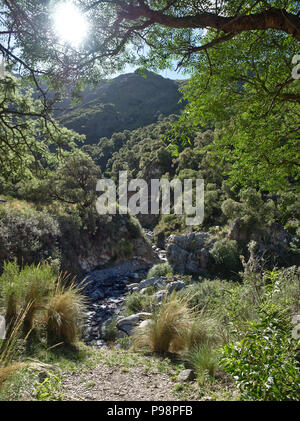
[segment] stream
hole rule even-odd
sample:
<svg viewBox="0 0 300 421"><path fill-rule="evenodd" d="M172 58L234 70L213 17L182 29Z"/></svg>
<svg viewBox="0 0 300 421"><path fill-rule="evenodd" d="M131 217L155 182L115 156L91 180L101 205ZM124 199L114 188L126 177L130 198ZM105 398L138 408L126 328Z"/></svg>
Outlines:
<svg viewBox="0 0 300 421"><path fill-rule="evenodd" d="M87 297L88 301L87 309L85 312L83 328L83 339L86 344L99 348L104 348L107 346L103 336L102 328L104 323L110 321L114 316L118 316L122 311L125 297L128 292L128 285L139 282L145 278L152 265L140 263L136 258L117 265L104 269L91 271L83 277L84 281L83 283L84 287L82 293ZM153 250L159 258L161 263L166 263L165 251L153 246Z"/></svg>

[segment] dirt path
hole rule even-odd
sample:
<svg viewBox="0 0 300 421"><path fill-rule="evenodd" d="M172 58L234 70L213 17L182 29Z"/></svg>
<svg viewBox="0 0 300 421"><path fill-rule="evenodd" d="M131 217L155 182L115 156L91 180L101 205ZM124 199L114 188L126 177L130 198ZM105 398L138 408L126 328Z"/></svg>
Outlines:
<svg viewBox="0 0 300 421"><path fill-rule="evenodd" d="M176 376L166 372L161 372L153 367L150 371L148 366L154 362L150 359L146 359L145 364L133 366L126 368L119 366L108 366L104 363L97 364L95 367L85 370L85 372L69 373L65 374L62 381L64 400L103 401L134 401L138 400L151 401L164 401L195 400L199 400L199 387L196 382L190 382L183 385L178 383Z"/></svg>

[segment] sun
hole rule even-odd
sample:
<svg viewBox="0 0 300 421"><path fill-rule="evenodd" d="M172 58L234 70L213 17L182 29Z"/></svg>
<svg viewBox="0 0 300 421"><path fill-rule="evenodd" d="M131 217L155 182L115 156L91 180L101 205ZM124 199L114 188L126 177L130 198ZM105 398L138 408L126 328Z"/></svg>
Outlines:
<svg viewBox="0 0 300 421"><path fill-rule="evenodd" d="M63 2L56 6L54 13L53 12L54 29L57 35L61 41L71 45L73 47L79 47L84 40L87 36L89 32L89 24L87 20L80 9L70 1L66 1L68 2Z"/></svg>

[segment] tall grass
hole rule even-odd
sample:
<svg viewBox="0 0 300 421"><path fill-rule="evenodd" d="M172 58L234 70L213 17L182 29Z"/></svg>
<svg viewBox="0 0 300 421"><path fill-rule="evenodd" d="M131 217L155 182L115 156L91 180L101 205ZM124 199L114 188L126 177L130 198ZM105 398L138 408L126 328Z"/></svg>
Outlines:
<svg viewBox="0 0 300 421"><path fill-rule="evenodd" d="M61 341L67 344L74 344L78 338L80 331L80 324L85 304L85 297L81 293L81 286L76 285L74 281L70 284L66 286L66 279L60 276L54 289L48 299L46 314L46 321L48 336L48 340L52 342L56 341L61 342Z"/></svg>
<svg viewBox="0 0 300 421"><path fill-rule="evenodd" d="M46 320L49 342L57 341L73 344L79 333L79 324L84 306L84 298L81 294L81 288L74 283L76 282L67 283L67 278L60 275L57 277L49 264L30 265L20 269L15 261L4 264L4 271L0 278L0 301L5 310L5 315L6 323L8 327L7 332L9 334L15 324L22 309L26 308L21 321L25 334L31 331L35 326L35 324L40 325Z"/></svg>
<svg viewBox="0 0 300 421"><path fill-rule="evenodd" d="M14 324L18 314L22 308L28 309L24 314L23 324L26 332L29 332L33 327L34 320L37 314L37 312L44 309L46 299L49 293L54 287L56 277L53 273L51 268L48 264L30 265L26 265L24 268L20 269L15 259L15 261L4 263L4 271L0 278L0 290L1 302L6 311L5 318L9 329Z"/></svg>
<svg viewBox="0 0 300 421"><path fill-rule="evenodd" d="M26 363L15 361L14 363L13 360L17 353L17 342L20 337L21 328L23 324L25 318L30 308L30 304L27 307L21 310L19 314L17 314L14 323L10 327L10 328L5 340L0 341L0 389L4 381L8 380L14 372L26 366ZM27 336L23 340L25 342L30 332L28 332Z"/></svg>
<svg viewBox="0 0 300 421"><path fill-rule="evenodd" d="M11 329L17 318L19 308L23 299L24 293L24 286L22 282L19 282L19 275L20 271L18 266L16 260L12 262L4 262L4 269L3 273L0 278L0 290L1 304L5 310L5 315L6 323L8 330Z"/></svg>
<svg viewBox="0 0 300 421"><path fill-rule="evenodd" d="M133 338L135 347L149 347L152 351L161 353L182 351L193 347L198 344L209 340L210 336L208 321L204 321L202 315L196 312L188 306L187 302L175 292L174 292L163 300L160 308L155 310L152 318L152 322L143 328L137 327L134 332Z"/></svg>
<svg viewBox="0 0 300 421"><path fill-rule="evenodd" d="M213 346L209 343L203 343L199 345L192 348L187 354L185 358L187 362L195 371L197 376L197 380L199 384L203 384L208 376L214 377L218 368L218 360L216 351Z"/></svg>
<svg viewBox="0 0 300 421"><path fill-rule="evenodd" d="M27 266L20 272L20 277L24 279L25 290L24 293L24 306L30 305L24 319L24 327L26 333L34 327L34 321L37 316L37 313L45 309L48 295L53 289L55 284L56 276L54 275L50 266L46 264L36 266L32 265L31 266Z"/></svg>

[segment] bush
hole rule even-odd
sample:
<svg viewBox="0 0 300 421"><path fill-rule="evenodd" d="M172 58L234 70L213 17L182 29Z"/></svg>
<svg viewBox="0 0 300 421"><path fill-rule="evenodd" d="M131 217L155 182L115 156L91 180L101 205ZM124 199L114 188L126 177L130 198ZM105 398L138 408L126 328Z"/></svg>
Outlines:
<svg viewBox="0 0 300 421"><path fill-rule="evenodd" d="M178 292L179 295L185 297L190 306L194 308L198 311L201 311L202 309L209 310L215 310L220 308L226 299L228 295L228 291L232 289L236 285L232 282L222 281L218 279L210 280L204 279L206 280L189 285L184 289Z"/></svg>
<svg viewBox="0 0 300 421"><path fill-rule="evenodd" d="M299 365L297 358L300 341L292 338L292 331L293 327L290 318L282 308L271 303L262 305L259 311L259 320L250 323L248 332L245 338L238 343L230 343L225 345L222 351L220 361L226 371L234 376L241 393L241 397L246 400L299 400L299 384L300 380Z"/></svg>
<svg viewBox="0 0 300 421"><path fill-rule="evenodd" d="M104 323L104 325L102 329L103 338L107 341L111 342L115 341L117 336L118 330L116 326L117 318L118 317L113 317L112 319Z"/></svg>
<svg viewBox="0 0 300 421"><path fill-rule="evenodd" d="M236 272L240 267L239 253L237 241L233 240L222 239L215 242L210 252L215 261L218 266L219 270L226 272L234 271Z"/></svg>
<svg viewBox="0 0 300 421"><path fill-rule="evenodd" d="M240 218L243 223L253 231L271 224L274 220L275 209L275 205L273 201L262 197L262 194L253 189L249 188L240 191L240 200L238 203L232 199L225 200L222 204L222 211L228 219L232 221L237 218Z"/></svg>
<svg viewBox="0 0 300 421"><path fill-rule="evenodd" d="M126 296L124 304L125 304L125 313L128 315L137 313L142 312L151 312L157 303L155 303L155 301L152 297L148 295L142 294L139 292L134 292L131 294Z"/></svg>
<svg viewBox="0 0 300 421"><path fill-rule="evenodd" d="M59 241L61 234L57 221L45 211L39 212L32 209L27 209L20 211L5 207L0 209L0 262L16 258L19 264L27 264L37 263L50 257L55 259L60 257L59 248Z"/></svg>
<svg viewBox="0 0 300 421"><path fill-rule="evenodd" d="M163 263L161 264L157 264L152 267L149 271L147 275L147 279L149 279L153 277L164 276L165 276L168 274L172 274L172 270L171 266L167 263Z"/></svg>

